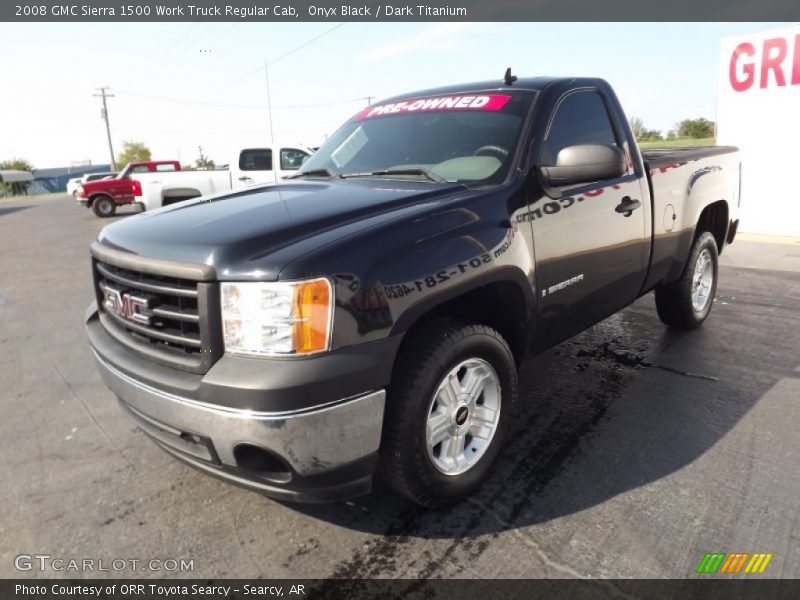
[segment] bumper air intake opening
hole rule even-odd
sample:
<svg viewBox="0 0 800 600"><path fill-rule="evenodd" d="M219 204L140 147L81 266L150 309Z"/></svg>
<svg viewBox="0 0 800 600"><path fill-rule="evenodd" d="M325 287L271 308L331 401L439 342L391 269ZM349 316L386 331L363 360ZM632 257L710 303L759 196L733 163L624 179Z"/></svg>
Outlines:
<svg viewBox="0 0 800 600"><path fill-rule="evenodd" d="M234 457L239 467L253 475L265 480L278 483L286 483L290 481L292 477L291 469L279 457L264 449L254 445L242 443L237 445L233 451Z"/></svg>

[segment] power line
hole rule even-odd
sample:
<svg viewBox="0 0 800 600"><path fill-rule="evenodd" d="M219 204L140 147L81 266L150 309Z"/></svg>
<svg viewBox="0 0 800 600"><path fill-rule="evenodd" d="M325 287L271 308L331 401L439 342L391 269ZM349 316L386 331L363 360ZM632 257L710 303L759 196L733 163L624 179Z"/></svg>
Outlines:
<svg viewBox="0 0 800 600"><path fill-rule="evenodd" d="M107 86L95 88L101 93L93 94L93 96L102 98L102 103L103 107L101 113L101 115L105 122L107 133L107 137L111 161L112 170L116 170L113 147L112 143L108 113L107 104L107 98L115 96L109 93L109 87Z"/></svg>
<svg viewBox="0 0 800 600"><path fill-rule="evenodd" d="M322 33L312 38L300 45L290 50L271 62L264 60L264 69L266 85L267 103L268 118L270 133L270 142L274 147L274 135L271 98L269 71L269 65L274 64L334 31L345 24L344 22L338 24Z"/></svg>
<svg viewBox="0 0 800 600"><path fill-rule="evenodd" d="M167 49L165 53L161 55L160 60L164 61L163 60L171 55L179 47L186 41L188 40L190 35L201 23L199 22L191 25L188 29L184 30L184 32L178 39L173 41L171 46Z"/></svg>
<svg viewBox="0 0 800 600"><path fill-rule="evenodd" d="M168 97L142 93L126 89L119 89L117 90L126 95L160 101L180 104L211 107L214 108L231 108L247 110L263 110L263 104L243 104L212 102L182 98ZM314 108L348 104L365 101L370 105L375 96L365 96L335 100L327 102L284 105L274 105L273 109L288 110Z"/></svg>
<svg viewBox="0 0 800 600"><path fill-rule="evenodd" d="M249 72L233 81L226 85L223 89L226 89L248 78L257 73L258 73L264 69L264 65L262 65Z"/></svg>
<svg viewBox="0 0 800 600"><path fill-rule="evenodd" d="M203 44L211 49L212 44L228 34L230 31L241 24L240 22L234 22L227 28L221 32L217 36L213 38L209 41Z"/></svg>
<svg viewBox="0 0 800 600"><path fill-rule="evenodd" d="M185 52L189 48L196 42L200 40L218 24L213 22L195 36L188 35L201 23L196 23L191 27L158 59L163 62L165 58L170 57L177 51ZM171 60L171 66L161 75L171 76L180 68L180 64ZM230 26L224 33L233 28ZM215 40L222 36L218 36Z"/></svg>
<svg viewBox="0 0 800 600"><path fill-rule="evenodd" d="M335 30L347 24L346 22L342 22L310 39L281 55L276 59L269 61L265 61L265 64L258 67L248 72L235 80L224 86L224 90L266 69L268 65L272 65L296 52L314 42L331 33Z"/></svg>
<svg viewBox="0 0 800 600"><path fill-rule="evenodd" d="M371 102L376 96L367 96L365 97L361 97L335 101L320 103L306 104L284 105L275 106L272 108L281 109L300 109L322 107L337 105L348 104L357 102L366 101L369 106Z"/></svg>
<svg viewBox="0 0 800 600"><path fill-rule="evenodd" d="M274 64L294 53L325 36L331 33L335 30L345 25L347 22L342 22L329 29L322 33L312 38L300 45L292 49L275 59L269 62L269 64Z"/></svg>

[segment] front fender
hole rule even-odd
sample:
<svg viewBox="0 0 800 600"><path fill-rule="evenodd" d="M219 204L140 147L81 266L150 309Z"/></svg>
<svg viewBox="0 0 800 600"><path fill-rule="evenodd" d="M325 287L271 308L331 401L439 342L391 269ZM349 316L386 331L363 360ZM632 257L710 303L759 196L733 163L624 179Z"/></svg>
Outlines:
<svg viewBox="0 0 800 600"><path fill-rule="evenodd" d="M426 314L447 302L483 287L502 282L511 282L519 289L525 305L522 320L532 321L534 312L534 296L532 288L533 256L529 241L518 228L523 226L502 218L481 218L475 211L451 209L362 233L320 256L320 262L310 261L320 272L332 274L336 288L336 305L334 317L334 348L401 335ZM319 269L327 261L349 265L346 271L331 264L331 270ZM487 312L498 307L486 306Z"/></svg>
<svg viewBox="0 0 800 600"><path fill-rule="evenodd" d="M509 283L514 285L519 291L524 299L524 314L514 316L520 318L524 323L529 324L533 321L535 300L530 282L520 268L508 266L502 266L480 276L424 297L406 307L404 311L397 318L391 331L391 335L404 333L425 316L433 312L447 303L483 288L497 284ZM486 306L486 310L490 311L498 307Z"/></svg>

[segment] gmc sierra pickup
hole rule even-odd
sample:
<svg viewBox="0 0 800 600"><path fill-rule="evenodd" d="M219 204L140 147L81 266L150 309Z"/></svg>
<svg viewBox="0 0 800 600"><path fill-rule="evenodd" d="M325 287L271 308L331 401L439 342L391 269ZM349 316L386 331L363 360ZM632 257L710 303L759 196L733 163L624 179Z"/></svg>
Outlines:
<svg viewBox="0 0 800 600"><path fill-rule="evenodd" d="M513 421L518 395L517 369L527 352L540 352L591 326L654 289L659 318L671 328L698 328L708 316L716 293L719 252L734 239L738 223L740 157L733 147L640 151L613 90L604 80L589 78L516 78L508 73L503 81L454 86L405 95L370 106L345 123L288 181L168 206L107 226L91 248L96 301L87 311L86 328L101 374L124 412L165 450L203 471L282 499L330 502L369 492L376 471L398 492L425 506L453 502L473 492L490 473Z"/></svg>

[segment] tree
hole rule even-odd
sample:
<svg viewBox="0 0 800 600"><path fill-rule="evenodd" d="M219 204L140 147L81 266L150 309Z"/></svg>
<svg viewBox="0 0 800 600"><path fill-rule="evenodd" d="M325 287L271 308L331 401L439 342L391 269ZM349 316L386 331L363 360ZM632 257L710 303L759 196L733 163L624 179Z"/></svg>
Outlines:
<svg viewBox="0 0 800 600"><path fill-rule="evenodd" d="M151 159L151 151L144 143L127 140L123 142L123 150L118 156L116 162L120 168L130 162L137 161L146 161Z"/></svg>
<svg viewBox="0 0 800 600"><path fill-rule="evenodd" d="M199 158L195 161L195 165L197 169L213 170L215 167L215 162L208 157L204 155L203 151L202 146L198 147L200 155Z"/></svg>
<svg viewBox="0 0 800 600"><path fill-rule="evenodd" d="M655 141L664 139L661 132L657 130L651 130L646 128L642 119L638 117L631 117L629 122L631 130L636 140L641 141Z"/></svg>
<svg viewBox="0 0 800 600"><path fill-rule="evenodd" d="M642 139L652 141L659 141L664 139L663 135L662 135L661 131L657 130L644 130Z"/></svg>
<svg viewBox="0 0 800 600"><path fill-rule="evenodd" d="M34 167L29 161L21 158L14 158L4 161L0 161L0 170L11 170L32 171ZM30 182L3 182L0 187L4 193L14 195L27 193Z"/></svg>
<svg viewBox="0 0 800 600"><path fill-rule="evenodd" d="M32 171L34 167L30 162L24 159L20 158L12 158L12 159L0 162L0 169L15 170Z"/></svg>
<svg viewBox="0 0 800 600"><path fill-rule="evenodd" d="M634 136L637 140L642 138L642 134L645 130L645 126L642 119L638 117L630 117L629 121L630 127Z"/></svg>
<svg viewBox="0 0 800 600"><path fill-rule="evenodd" d="M715 129L715 123L704 118L686 119L677 124L675 130L678 137L683 137L697 139L710 138L714 137Z"/></svg>

